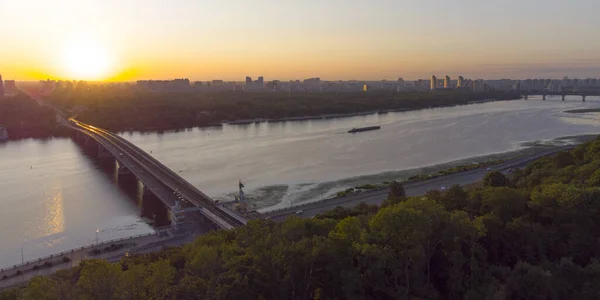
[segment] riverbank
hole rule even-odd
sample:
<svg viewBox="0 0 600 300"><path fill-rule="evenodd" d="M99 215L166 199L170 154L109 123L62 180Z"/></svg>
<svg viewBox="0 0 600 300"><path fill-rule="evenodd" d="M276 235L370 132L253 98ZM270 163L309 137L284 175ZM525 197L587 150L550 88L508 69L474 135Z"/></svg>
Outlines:
<svg viewBox="0 0 600 300"><path fill-rule="evenodd" d="M158 131L209 126L223 123L240 124L267 121L281 121L306 120L316 118L330 118L374 113L375 112L412 110L426 108L462 105L487 99L510 100L520 99L520 94L515 92L499 92L447 91L400 92L380 91L366 92L328 93L255 93L233 92L191 94L171 93L149 93L141 91L131 91L127 94L122 91L100 90L96 91L92 88L80 99L70 98L66 95L55 94L47 99L53 105L67 111L77 107L85 107L78 112L78 120L116 132L131 131Z"/></svg>
<svg viewBox="0 0 600 300"><path fill-rule="evenodd" d="M522 143L520 149L479 156L470 157L439 164L410 169L384 172L340 179L332 181L300 185L301 191L294 191L293 198L289 199L290 187L282 185L278 186L261 187L254 191L246 192L246 196L250 199L250 206L256 204L256 209L260 212L270 211L292 206L320 201L337 197L339 193L348 194L350 189L372 186L374 190L387 188L386 182L399 181L405 184L438 178L445 178L442 172L455 170L463 166L473 165L478 167L491 166L491 162L506 162L526 157L530 157L554 149L562 148L587 142L595 139L598 135L579 135L561 137L550 140L541 140ZM466 168L466 173L474 168ZM462 172L452 172L453 175ZM364 191L368 189L358 189Z"/></svg>
<svg viewBox="0 0 600 300"><path fill-rule="evenodd" d="M518 100L521 98L515 98L513 99L487 99L479 101L471 101L466 103L456 104L446 104L426 107L412 108L401 108L387 109L371 110L362 112L327 114L313 115L293 117L273 118L260 118L246 119L224 120L204 125L185 127L159 128L159 127L132 128L128 128L124 130L116 131L116 133L128 133L135 132L150 133L155 132L160 133L179 132L194 128L218 128L227 125L246 125L258 123L272 123L317 120L325 120L330 119L372 115L377 114L384 114L398 112L406 112L445 107L452 107L465 105L480 104L498 101L503 101Z"/></svg>

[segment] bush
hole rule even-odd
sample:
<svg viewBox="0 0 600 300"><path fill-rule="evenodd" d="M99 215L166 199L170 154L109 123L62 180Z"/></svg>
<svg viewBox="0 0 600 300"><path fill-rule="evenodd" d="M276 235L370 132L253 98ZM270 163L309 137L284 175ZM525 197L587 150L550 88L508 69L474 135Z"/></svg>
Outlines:
<svg viewBox="0 0 600 300"><path fill-rule="evenodd" d="M49 261L47 261L43 264L45 268L49 268L53 266L53 263Z"/></svg>
<svg viewBox="0 0 600 300"><path fill-rule="evenodd" d="M71 259L70 258L65 256L65 257L62 258L62 261L66 263L71 261Z"/></svg>
<svg viewBox="0 0 600 300"><path fill-rule="evenodd" d="M40 266L38 265L34 265L32 269L35 270L39 270Z"/></svg>

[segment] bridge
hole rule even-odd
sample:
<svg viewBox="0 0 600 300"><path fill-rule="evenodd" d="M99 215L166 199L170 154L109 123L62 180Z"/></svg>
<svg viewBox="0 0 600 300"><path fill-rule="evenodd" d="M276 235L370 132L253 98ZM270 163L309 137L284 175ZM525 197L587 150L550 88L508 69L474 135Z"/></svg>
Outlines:
<svg viewBox="0 0 600 300"><path fill-rule="evenodd" d="M89 125L71 118L60 123L76 131L76 137L86 145L95 146L99 157L115 158L118 164L118 170L119 174L135 176L144 186L144 193L152 193L170 209L173 226L183 221L186 215L195 214L207 223L218 229L230 229L247 224L247 220L233 211L215 203L215 201L147 153L129 141L109 131Z"/></svg>
<svg viewBox="0 0 600 300"><path fill-rule="evenodd" d="M542 95L542 100L546 100L548 95L549 96L553 95L557 96L561 96L561 100L564 101L566 96L581 96L582 101L585 102L587 96L600 96L600 91L596 90L574 90L570 91L557 92L539 91L523 91L523 98L527 100L530 95Z"/></svg>

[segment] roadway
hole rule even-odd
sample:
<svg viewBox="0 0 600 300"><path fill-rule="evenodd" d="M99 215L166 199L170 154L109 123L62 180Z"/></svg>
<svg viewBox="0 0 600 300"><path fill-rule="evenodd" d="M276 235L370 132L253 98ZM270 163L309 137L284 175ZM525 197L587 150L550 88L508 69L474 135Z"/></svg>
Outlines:
<svg viewBox="0 0 600 300"><path fill-rule="evenodd" d="M282 221L299 211L303 212L297 216L304 218L309 218L321 213L331 210L339 206L347 208L351 208L356 206L361 203L365 203L371 205L381 205L387 197L389 192L389 188L385 188L375 190L367 191L353 195L335 198L327 199L321 201L299 205L279 210L263 213L263 216L276 221ZM408 183L404 184L405 189L407 196L417 196L422 195L431 190L441 189L442 186L447 187L457 184L463 186L482 181L483 177L489 172L486 168L479 168L473 170L457 173L428 180ZM490 167L490 171L497 170L506 173L512 168L523 168L528 164L537 159L554 154L558 152L574 148L576 146L564 146L554 148L520 158L515 159Z"/></svg>

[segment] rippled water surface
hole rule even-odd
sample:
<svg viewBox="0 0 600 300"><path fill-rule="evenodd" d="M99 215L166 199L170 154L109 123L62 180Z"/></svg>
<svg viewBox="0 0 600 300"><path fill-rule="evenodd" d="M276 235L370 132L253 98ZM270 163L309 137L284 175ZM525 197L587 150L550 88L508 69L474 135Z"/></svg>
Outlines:
<svg viewBox="0 0 600 300"><path fill-rule="evenodd" d="M122 135L153 155L209 195L218 199L231 200L239 179L244 181L248 193L258 208L276 207L296 202L318 199L347 187L370 182L379 182L404 175L399 170L414 169L477 156L519 149L528 141L550 141L558 137L598 133L600 125L598 113L575 114L563 113L568 109L600 107L600 97L588 97L584 104L579 97L568 98L565 102L551 96L547 102L537 98L415 111L334 119L239 125L226 125L221 128L199 128L167 133L122 133ZM45 141L29 140L0 143L0 266L21 262L21 246L26 260L95 242L95 230L100 228L99 239L104 240L150 232L151 228L140 220L140 205L133 192L115 184L115 175L111 168L101 166L93 155L86 154L71 139L53 139ZM383 129L355 134L345 133L352 127L380 125Z"/></svg>

